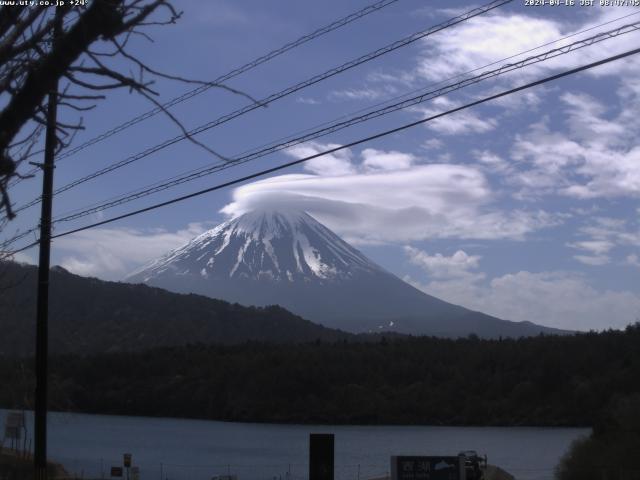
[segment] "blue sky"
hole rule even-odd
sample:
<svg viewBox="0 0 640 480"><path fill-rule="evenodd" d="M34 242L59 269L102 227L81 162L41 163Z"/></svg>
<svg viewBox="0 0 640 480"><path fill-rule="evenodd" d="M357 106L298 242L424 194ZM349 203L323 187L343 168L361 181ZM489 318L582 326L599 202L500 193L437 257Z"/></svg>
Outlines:
<svg viewBox="0 0 640 480"><path fill-rule="evenodd" d="M426 292L452 302L511 320L528 320L544 325L578 329L620 328L640 318L640 122L640 58L632 57L310 162L261 180L54 241L51 261L79 274L119 280L134 268L232 216L267 204L297 203L387 269ZM530 7L516 0L492 12L446 30L199 135L198 139L228 157L465 72L506 58L590 28L570 41L640 20L639 10L625 7ZM368 4L362 1L182 1L175 4L185 12L176 25L150 30L154 43L136 37L131 49L157 70L207 81ZM258 99L477 6L469 2L401 0L380 11L309 43L230 81L229 85ZM640 46L640 33L632 33L506 75L217 174L76 221L57 224L56 233L222 182L406 123L545 76ZM183 141L156 154L55 197L54 217L220 160L200 147ZM158 116L60 162L54 175L57 187L180 133L166 116ZM123 91L110 94L109 101L83 116L87 129L76 137L77 144L150 108L148 101ZM190 129L247 104L247 98L214 88L171 110ZM11 192L17 207L39 194L40 178L19 183ZM0 235L6 238L37 223L38 207L23 212ZM156 87L167 100L192 87L161 80ZM38 251L28 250L19 259L32 262ZM563 45L555 43L515 59Z"/></svg>

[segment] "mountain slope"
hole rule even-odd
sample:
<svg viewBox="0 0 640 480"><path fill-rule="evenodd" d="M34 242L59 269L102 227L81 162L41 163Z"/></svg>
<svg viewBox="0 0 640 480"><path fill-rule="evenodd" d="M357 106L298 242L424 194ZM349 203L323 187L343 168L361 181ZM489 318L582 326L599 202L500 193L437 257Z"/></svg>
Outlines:
<svg viewBox="0 0 640 480"><path fill-rule="evenodd" d="M182 295L147 286L104 281L74 275L59 267L51 269L50 308L50 350L55 353L92 353L142 350L160 346L176 346L195 343L235 344L252 340L278 343L309 342L319 339L329 341L351 339L352 335L313 324L279 307L259 308L245 307L197 295ZM34 346L37 271L36 267L0 261L0 354L31 354Z"/></svg>
<svg viewBox="0 0 640 480"><path fill-rule="evenodd" d="M482 337L525 336L554 331L528 322L509 322L445 302L421 292L374 263L331 231L304 212L263 210L247 213L198 236L185 245L152 262L129 276L126 280L132 283L144 283L177 292L200 294L246 305L266 305L277 304L316 323L352 332L393 331L402 333L456 337L475 333Z"/></svg>

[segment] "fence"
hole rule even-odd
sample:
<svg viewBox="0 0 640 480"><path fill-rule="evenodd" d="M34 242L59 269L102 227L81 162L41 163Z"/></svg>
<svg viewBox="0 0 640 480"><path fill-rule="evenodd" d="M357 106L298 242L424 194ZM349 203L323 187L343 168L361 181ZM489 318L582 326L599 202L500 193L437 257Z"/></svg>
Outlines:
<svg viewBox="0 0 640 480"><path fill-rule="evenodd" d="M139 480L211 480L216 477L224 477L217 480L308 480L308 463L245 465L229 464L194 465L164 463L153 465L141 465ZM389 465L369 464L335 464L335 480L381 480L389 477ZM600 480L640 480L640 468L622 468L616 466L585 467L584 478L596 478ZM98 461L94 467L98 469L72 471L73 475L69 477L59 475L50 477L53 480L115 480L110 475L110 462ZM556 478L554 468L526 468L508 467L505 469L518 480L552 480ZM31 480L31 477L15 477L3 478L0 473L0 480ZM126 472L121 480L127 480ZM132 476L128 480L134 480Z"/></svg>
<svg viewBox="0 0 640 480"><path fill-rule="evenodd" d="M309 467L307 463L244 465L228 464L193 465L187 464L160 463L135 465L139 468L139 480L210 480L215 477L235 478L239 480L307 480ZM85 462L81 464L73 461L64 463L69 475L59 473L51 477L51 480L112 480L111 474L111 466L122 466L122 459L111 461L101 459L90 464ZM377 479L389 476L389 465L368 465L364 464L350 465L335 464L335 480L360 480ZM0 480L26 480L31 477L3 477L0 473ZM131 471L124 470L122 480L127 480L127 472L130 480L134 480Z"/></svg>

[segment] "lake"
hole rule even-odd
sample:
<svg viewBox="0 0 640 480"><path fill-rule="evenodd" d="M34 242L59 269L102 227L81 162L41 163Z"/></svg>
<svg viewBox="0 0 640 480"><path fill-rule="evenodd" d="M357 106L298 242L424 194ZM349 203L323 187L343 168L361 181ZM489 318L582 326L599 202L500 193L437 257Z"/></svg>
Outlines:
<svg viewBox="0 0 640 480"><path fill-rule="evenodd" d="M332 426L255 424L195 420L58 413L51 413L48 421L49 457L61 463L71 472L89 478L109 477L110 466L122 465L122 454L129 451L133 456L133 464L140 466L140 480L209 480L213 475L236 474L240 480L301 480L308 477L308 433L335 433L336 480L362 480L388 474L390 455L454 455L463 450L474 450L487 455L489 463L501 466L521 480L551 479L555 465L574 439L589 434L589 429L569 428L398 426ZM33 431L32 415L28 414L28 439ZM7 410L0 410L0 425L4 425Z"/></svg>

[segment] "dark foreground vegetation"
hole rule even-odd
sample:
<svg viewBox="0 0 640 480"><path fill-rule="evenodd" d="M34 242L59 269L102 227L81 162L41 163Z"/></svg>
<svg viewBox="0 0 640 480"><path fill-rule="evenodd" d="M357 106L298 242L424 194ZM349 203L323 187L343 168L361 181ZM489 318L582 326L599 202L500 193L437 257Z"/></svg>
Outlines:
<svg viewBox="0 0 640 480"><path fill-rule="evenodd" d="M629 397L618 398L613 401L600 417L594 427L590 437L577 440L556 468L556 477L560 480L640 480L640 395L635 394Z"/></svg>
<svg viewBox="0 0 640 480"><path fill-rule="evenodd" d="M4 480L25 480L35 478L34 473L33 458L5 448L0 448L0 478ZM61 465L49 462L48 467L48 474L50 479L63 478L71 478Z"/></svg>
<svg viewBox="0 0 640 480"><path fill-rule="evenodd" d="M614 400L640 391L640 324L622 331L500 340L413 338L380 341L376 343L325 342L291 345L274 345L254 343L232 346L193 345L185 347L159 348L139 353L117 353L86 356L70 355L53 357L51 367L51 408L82 412L199 418L237 421L390 424L515 425L588 426L600 417L603 408ZM10 387L0 389L0 407L24 407L32 389L32 359L0 358L0 384Z"/></svg>
<svg viewBox="0 0 640 480"><path fill-rule="evenodd" d="M319 338L326 342L352 338L354 335L317 325L276 306L261 308L247 307L197 295L181 295L148 286L105 281L74 275L59 267L51 269L49 314L50 351L59 354L82 354L147 350L155 347L187 345L196 342L226 344L235 344L253 341L276 343L308 342ZM0 355L32 355L34 351L37 283L37 267L0 261Z"/></svg>

